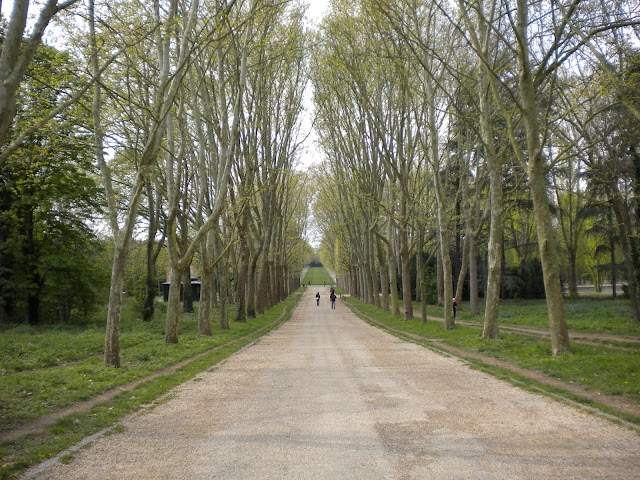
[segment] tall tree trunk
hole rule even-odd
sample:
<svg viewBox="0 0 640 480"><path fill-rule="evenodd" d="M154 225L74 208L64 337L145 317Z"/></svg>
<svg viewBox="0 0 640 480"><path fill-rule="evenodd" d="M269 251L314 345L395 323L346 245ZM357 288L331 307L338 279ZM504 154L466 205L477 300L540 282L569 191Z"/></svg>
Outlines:
<svg viewBox="0 0 640 480"><path fill-rule="evenodd" d="M270 295L270 288L269 281L270 277L269 262L271 235L271 229L268 225L264 241L260 262L258 282L257 286L256 305L256 310L258 314L262 314L268 307Z"/></svg>
<svg viewBox="0 0 640 480"><path fill-rule="evenodd" d="M376 249L378 257L380 279L382 299L382 307L385 311L389 311L389 284L388 267L385 254L384 248L382 244L382 240L378 237L376 237Z"/></svg>
<svg viewBox="0 0 640 480"><path fill-rule="evenodd" d="M442 253L439 246L440 241L438 239L437 266L436 272L437 280L437 301L439 306L444 306L444 287Z"/></svg>
<svg viewBox="0 0 640 480"><path fill-rule="evenodd" d="M539 121L539 106L529 54L530 48L528 35L529 21L528 13L529 6L525 0L517 0L517 9L516 32L518 36L519 84L519 91L521 98L522 118L526 134L528 159L527 170L537 228L537 235L545 289L553 355L560 355L570 351L568 331L565 316L564 302L560 276L560 267L557 256L555 238L547 193L546 172L542 151Z"/></svg>
<svg viewBox="0 0 640 480"><path fill-rule="evenodd" d="M443 295L444 297L443 302L445 314L444 326L445 330L449 330L455 327L455 319L453 315L453 300L452 267L449 249L448 218L445 203L444 193L437 164L434 165L433 179L436 199L437 222L439 246L442 269ZM431 155L433 159L439 158L434 150ZM435 126L435 119L432 118L431 124ZM432 145L432 149L437 149L437 146ZM431 113L431 117L435 114Z"/></svg>
<svg viewBox="0 0 640 480"><path fill-rule="evenodd" d="M243 212L243 219L241 223L242 226L239 232L240 240L240 266L236 288L236 295L237 311L235 320L236 322L245 323L247 315L246 311L247 305L246 299L250 257L250 253L248 245L245 219L247 214Z"/></svg>
<svg viewBox="0 0 640 480"><path fill-rule="evenodd" d="M397 273L398 271L397 255L395 237L395 221L394 217L395 213L395 193L392 185L389 193L390 216L387 235L389 252L388 253L389 279L391 306L391 311L394 316L400 316L400 310Z"/></svg>
<svg viewBox="0 0 640 480"><path fill-rule="evenodd" d="M155 235L157 231L156 222L156 217L155 204L153 196L153 190L149 181L147 181L146 185L148 204L149 218L148 231L146 245L146 264L145 293L145 298L143 304L142 311L143 321L148 322L153 318L154 310L154 301L156 293L156 289L155 260L154 256L155 250Z"/></svg>
<svg viewBox="0 0 640 480"><path fill-rule="evenodd" d="M469 236L469 309L471 314L475 315L479 314L479 299L478 266L478 255L479 251L478 244L478 237L475 233Z"/></svg>
<svg viewBox="0 0 640 480"><path fill-rule="evenodd" d="M357 275L358 283L357 281L358 289L358 298L364 302L368 301L367 300L367 281L366 283L364 268L360 259L357 266Z"/></svg>
<svg viewBox="0 0 640 480"><path fill-rule="evenodd" d="M256 318L256 275L257 263L259 259L260 254L260 250L258 250L254 252L253 251L249 265L247 288L247 314L248 318Z"/></svg>
<svg viewBox="0 0 640 480"><path fill-rule="evenodd" d="M417 274L418 279L417 283L421 291L420 299L421 307L421 319L423 324L426 324L428 320L427 309L427 304L428 292L426 278L426 267L427 267L424 255L425 235L424 228L420 228L418 235L418 245L416 253L416 260L418 275Z"/></svg>
<svg viewBox="0 0 640 480"><path fill-rule="evenodd" d="M227 304L228 306L229 281L228 283L228 266L226 258L222 258L217 265L218 277L220 286L219 287L220 301L219 305L220 313L220 328L223 330L229 330L230 327L229 322ZM214 229L213 233L215 241L215 252L216 256L220 256L224 249L222 243L221 235L217 225Z"/></svg>
<svg viewBox="0 0 640 480"><path fill-rule="evenodd" d="M577 261L577 253L575 248L569 248L567 253L568 261L568 283L569 297L574 299L578 297L578 292L577 269L576 265Z"/></svg>
<svg viewBox="0 0 640 480"><path fill-rule="evenodd" d="M445 317L444 326L445 330L449 330L455 327L455 319L453 315L453 296L452 273L452 266L449 251L449 237L447 229L447 225L443 191L438 172L434 172L434 179L436 194L439 244L442 264L442 274Z"/></svg>
<svg viewBox="0 0 640 480"><path fill-rule="evenodd" d="M469 248L470 238L473 228L471 219L473 210L469 197L469 186L466 179L468 171L470 170L469 161L466 156L462 166L464 177L459 180L461 184L460 189L462 198L458 204L463 206L464 210L464 222L465 226L464 239L462 245L462 258L456 286L455 299L458 309L461 308L463 297L465 279L467 275L469 266ZM480 201L476 198L475 202L476 204ZM459 243L459 234L457 242Z"/></svg>
<svg viewBox="0 0 640 480"><path fill-rule="evenodd" d="M371 248L371 241L370 232L367 225L365 223L364 241L364 255L363 262L364 274L367 287L367 295L366 300L368 304L379 306L379 295L376 299L377 290L374 286L375 281L373 263L375 262L373 252Z"/></svg>
<svg viewBox="0 0 640 480"><path fill-rule="evenodd" d="M190 263L185 266L181 275L183 279L183 313L194 313L194 296L193 287L191 279L191 267Z"/></svg>
<svg viewBox="0 0 640 480"><path fill-rule="evenodd" d="M617 298L617 269L615 253L615 238L613 232L614 227L613 224L612 212L610 208L608 213L609 227L609 244L611 264L611 273L612 295L613 299ZM598 283L600 283L599 276L599 270L598 273ZM599 292L598 287L595 291Z"/></svg>
<svg viewBox="0 0 640 480"><path fill-rule="evenodd" d="M276 274L274 264L274 262L271 258L267 263L267 300L264 306L265 311L273 306L275 302L274 303L276 288Z"/></svg>
<svg viewBox="0 0 640 480"><path fill-rule="evenodd" d="M568 352L570 348L568 332L565 316L564 302L561 284L559 263L557 258L556 245L548 199L546 192L546 182L544 166L540 148L536 141L537 133L535 126L530 121L526 123L532 145L529 149L529 158L528 175L533 201L537 227L537 233L542 266L550 329L552 336L552 355L558 355Z"/></svg>
<svg viewBox="0 0 640 480"><path fill-rule="evenodd" d="M119 241L115 247L111 278L105 339L105 352L104 357L106 366L120 368L120 343L119 341L120 311L122 303L122 294L124 285L125 267L127 256L126 246L121 245Z"/></svg>
<svg viewBox="0 0 640 480"><path fill-rule="evenodd" d="M286 271L281 257L278 262L278 285L279 283L277 302L278 303L282 302L286 297L287 285Z"/></svg>
<svg viewBox="0 0 640 480"><path fill-rule="evenodd" d="M149 227L146 249L146 262L145 297L142 310L143 321L148 322L152 320L154 315L154 304L157 293L156 256L155 234L157 230L155 227L155 220L154 215L150 213L151 217ZM150 200L150 211L152 202Z"/></svg>
<svg viewBox="0 0 640 480"><path fill-rule="evenodd" d="M633 236L631 232L630 217L628 210L615 183L609 187L612 206L616 217L620 234L620 241L624 258L624 262L628 285L628 290L631 306L633 319L636 324L640 323L640 303L638 298L639 290L636 274L637 268L640 268L640 255L638 251L637 238Z"/></svg>
<svg viewBox="0 0 640 480"><path fill-rule="evenodd" d="M201 285L198 318L198 330L200 334L209 336L212 335L211 321L211 317L213 289L213 236L212 231L208 231L206 238L201 245L201 260L202 264Z"/></svg>
<svg viewBox="0 0 640 480"><path fill-rule="evenodd" d="M452 273L452 268L448 245L448 235L441 233L440 238L446 237L440 242L440 246L442 253L443 281L444 283L444 298L445 320L444 326L446 330L450 330L454 328L455 324L455 319L453 315L453 296Z"/></svg>
<svg viewBox="0 0 640 480"><path fill-rule="evenodd" d="M352 286L351 296L358 298L360 298L360 289L359 280L360 282L359 273L359 269L357 263L353 263L351 267L351 288Z"/></svg>
<svg viewBox="0 0 640 480"><path fill-rule="evenodd" d="M493 127L491 121L491 113L488 81L489 73L486 66L478 61L479 72L480 110L481 133L489 172L490 218L490 227L488 249L488 265L487 288L485 295L485 316L482 336L486 339L497 339L499 335L499 316L503 258L503 218L502 165L499 159L495 148ZM486 36L487 25L481 21L482 27Z"/></svg>
<svg viewBox="0 0 640 480"><path fill-rule="evenodd" d="M466 278L469 264L469 235L467 234L464 239L462 245L462 256L460 268L458 276L455 294L454 297L459 310L462 303L463 297L465 278Z"/></svg>
<svg viewBox="0 0 640 480"><path fill-rule="evenodd" d="M413 309L412 296L413 292L410 272L411 260L407 227L407 199L403 196L400 205L401 211L400 211L402 222L399 228L400 246L400 253L402 269L402 283L403 301L405 313L405 320L409 320L413 318Z"/></svg>
<svg viewBox="0 0 640 480"><path fill-rule="evenodd" d="M424 278L422 267L422 262L420 261L419 254L420 247L416 248L415 263L416 274L415 291L415 296L416 302L422 302L422 285ZM418 240L418 246L422 243ZM420 233L419 236L420 239Z"/></svg>
<svg viewBox="0 0 640 480"><path fill-rule="evenodd" d="M178 329L179 317L180 295L182 280L182 272L175 263L170 266L171 276L171 280L169 288L169 294L167 304L167 311L165 327L165 343L169 345L178 343Z"/></svg>
<svg viewBox="0 0 640 480"><path fill-rule="evenodd" d="M226 262L227 261L223 260L218 263L217 267L219 272L220 283L220 287L219 291L220 295L219 307L220 313L220 328L223 330L230 330L228 310L228 283L226 280Z"/></svg>

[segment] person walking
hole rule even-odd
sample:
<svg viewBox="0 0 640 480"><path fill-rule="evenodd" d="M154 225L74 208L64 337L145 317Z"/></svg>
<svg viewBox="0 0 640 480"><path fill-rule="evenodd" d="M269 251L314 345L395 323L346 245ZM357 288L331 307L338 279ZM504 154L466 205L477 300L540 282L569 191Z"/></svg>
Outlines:
<svg viewBox="0 0 640 480"><path fill-rule="evenodd" d="M317 291L316 296L317 306L319 306L320 300L320 293L318 292Z"/></svg>
<svg viewBox="0 0 640 480"><path fill-rule="evenodd" d="M331 306L332 309L336 309L336 296L333 290L330 296Z"/></svg>

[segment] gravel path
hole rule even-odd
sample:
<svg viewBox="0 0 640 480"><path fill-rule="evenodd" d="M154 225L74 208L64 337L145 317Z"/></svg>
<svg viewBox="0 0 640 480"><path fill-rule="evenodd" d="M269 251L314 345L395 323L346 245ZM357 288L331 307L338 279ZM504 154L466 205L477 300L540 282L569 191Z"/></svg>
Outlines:
<svg viewBox="0 0 640 480"><path fill-rule="evenodd" d="M404 342L360 321L339 301L336 310L330 310L328 289L321 289L322 303L316 308L313 290L307 290L291 321L211 370L176 389L171 399L154 408L124 420L124 432L106 436L74 455L72 462L50 468L36 477L42 479L447 479L640 478L640 435L543 397L526 392L467 367L462 361L438 355L415 344Z"/></svg>

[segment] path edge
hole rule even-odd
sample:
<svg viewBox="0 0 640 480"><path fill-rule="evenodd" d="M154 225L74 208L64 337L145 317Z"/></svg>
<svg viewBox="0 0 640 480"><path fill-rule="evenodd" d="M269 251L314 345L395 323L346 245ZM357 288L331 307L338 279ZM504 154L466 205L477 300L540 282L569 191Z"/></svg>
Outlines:
<svg viewBox="0 0 640 480"><path fill-rule="evenodd" d="M444 356L462 361L470 367L513 385L524 390L539 394L629 429L640 435L640 425L634 423L624 419L622 415L635 416L621 411L617 408L600 403L579 394L555 385L546 384L538 379L528 376L522 372L511 370L507 367L495 365L477 358L464 355L460 350L441 343L437 343L426 337L411 334L390 327L366 315L355 306L348 302L344 302L347 306L358 318L372 326L378 328L395 337L422 347ZM518 379L514 375L525 377L530 385ZM478 353L477 355L488 359L492 358ZM605 408L614 412L615 413L606 412Z"/></svg>
<svg viewBox="0 0 640 480"><path fill-rule="evenodd" d="M187 368L207 356L229 347L238 346L232 352L205 365L196 371L186 379L171 387L153 399L151 403L141 404L113 421L111 425L87 436L42 462L26 466L19 471L12 473L12 478L18 478L22 480L32 479L61 462L66 461L76 452L96 441L116 431L124 419L156 407L171 397L175 389L186 382L191 381L203 372L209 371L235 355L250 347L266 335L279 328L290 319L300 303L303 293L294 292L295 302L291 307L285 307L277 319L249 334L203 352L141 379L118 387L117 392L105 401L97 401L87 407L87 411L94 407L107 404L117 396L159 379L167 377L182 368ZM64 416L56 421L65 420ZM53 425L48 425L44 428L48 428ZM252 340L245 343L248 338ZM33 433L29 432L27 436Z"/></svg>

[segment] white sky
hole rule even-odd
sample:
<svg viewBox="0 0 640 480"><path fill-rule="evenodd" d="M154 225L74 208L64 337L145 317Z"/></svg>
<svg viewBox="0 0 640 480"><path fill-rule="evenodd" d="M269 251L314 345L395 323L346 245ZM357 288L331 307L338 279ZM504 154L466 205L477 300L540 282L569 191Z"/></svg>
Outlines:
<svg viewBox="0 0 640 480"><path fill-rule="evenodd" d="M307 17L313 21L317 21L322 18L328 9L329 5L329 0L309 0L309 7L307 13Z"/></svg>
<svg viewBox="0 0 640 480"><path fill-rule="evenodd" d="M303 144L300 156L300 167L305 170L312 165L320 163L322 156L316 144L317 136L312 129L313 117L313 110L311 84L309 84L305 93L305 98L304 102L305 110L301 132L304 135L311 132ZM310 24L315 26L320 22L328 10L329 6L329 0L309 0L307 15Z"/></svg>

